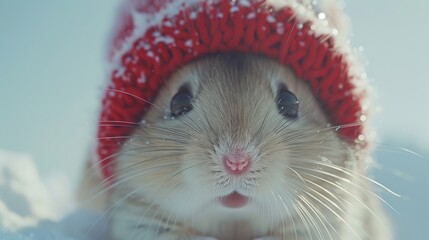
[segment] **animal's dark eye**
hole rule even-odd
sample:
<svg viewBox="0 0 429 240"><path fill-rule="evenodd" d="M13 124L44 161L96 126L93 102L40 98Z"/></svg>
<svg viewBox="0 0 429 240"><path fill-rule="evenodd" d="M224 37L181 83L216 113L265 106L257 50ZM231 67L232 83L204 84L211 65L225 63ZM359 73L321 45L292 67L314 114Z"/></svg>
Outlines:
<svg viewBox="0 0 429 240"><path fill-rule="evenodd" d="M186 86L182 86L176 94L172 99L170 104L170 108L171 114L173 117L177 117L187 113L189 112L193 109L192 100L192 95L188 87Z"/></svg>
<svg viewBox="0 0 429 240"><path fill-rule="evenodd" d="M298 116L298 110L299 102L297 98L293 93L288 90L284 88L278 92L277 107L280 114L285 117L290 118L297 118Z"/></svg>

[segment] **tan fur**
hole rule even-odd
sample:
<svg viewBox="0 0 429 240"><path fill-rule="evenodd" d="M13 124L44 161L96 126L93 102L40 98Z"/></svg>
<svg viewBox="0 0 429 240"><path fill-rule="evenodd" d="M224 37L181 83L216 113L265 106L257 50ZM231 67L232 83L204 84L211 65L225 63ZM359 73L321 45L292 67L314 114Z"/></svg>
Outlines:
<svg viewBox="0 0 429 240"><path fill-rule="evenodd" d="M141 124L123 147L116 161L115 172L118 177L109 201L109 212L112 218L112 239L199 239L204 236L222 240L239 239L389 239L387 223L372 191L372 182L365 177L365 152L359 151L339 138L335 127L328 127L328 119L309 89L302 80L297 79L290 69L263 57L230 53L210 56L189 64L176 72L159 93L153 105L145 117L145 123ZM223 155L234 148L244 149L252 158L252 167L249 173L237 178L228 176L222 168L221 160ZM298 120L286 119L278 113L276 106L277 88L281 82L301 100ZM171 99L183 84L189 84L194 97L193 110L177 119L170 119L168 111ZM235 189L251 198L251 203L241 209L224 209L216 199L229 193Z"/></svg>
<svg viewBox="0 0 429 240"><path fill-rule="evenodd" d="M97 171L97 166L95 166L93 161L88 158L83 171L76 195L77 200L80 204L80 207L94 211L98 211L100 212L106 209L106 205L108 196L107 192L104 192L105 188L102 187L104 182L101 176Z"/></svg>

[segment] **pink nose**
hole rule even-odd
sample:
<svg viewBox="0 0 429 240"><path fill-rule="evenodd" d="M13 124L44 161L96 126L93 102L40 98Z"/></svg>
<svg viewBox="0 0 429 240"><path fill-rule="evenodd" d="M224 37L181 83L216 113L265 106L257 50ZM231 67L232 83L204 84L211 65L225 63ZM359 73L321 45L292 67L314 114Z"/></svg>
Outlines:
<svg viewBox="0 0 429 240"><path fill-rule="evenodd" d="M223 159L224 161L225 169L230 173L235 175L239 175L243 173L249 168L250 160L250 156L244 153L243 151L239 150L235 150L235 151L229 154L225 155Z"/></svg>

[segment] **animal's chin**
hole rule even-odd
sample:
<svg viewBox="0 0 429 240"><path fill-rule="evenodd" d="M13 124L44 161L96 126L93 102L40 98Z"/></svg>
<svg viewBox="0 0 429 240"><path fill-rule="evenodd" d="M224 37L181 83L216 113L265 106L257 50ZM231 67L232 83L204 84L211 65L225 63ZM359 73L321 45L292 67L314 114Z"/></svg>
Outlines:
<svg viewBox="0 0 429 240"><path fill-rule="evenodd" d="M219 198L219 203L220 201L221 205L227 208L235 209L237 208L241 208L247 205L249 201L249 198L235 191L225 196L223 196Z"/></svg>

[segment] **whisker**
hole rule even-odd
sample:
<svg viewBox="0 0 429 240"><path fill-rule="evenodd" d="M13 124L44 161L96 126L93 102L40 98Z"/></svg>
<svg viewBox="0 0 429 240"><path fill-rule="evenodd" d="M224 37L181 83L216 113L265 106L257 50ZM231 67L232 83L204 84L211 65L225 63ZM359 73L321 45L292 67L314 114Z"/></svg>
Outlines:
<svg viewBox="0 0 429 240"><path fill-rule="evenodd" d="M270 191L272 195L273 196L275 201L278 202L278 200L275 193L273 191L271 187L270 186ZM282 216L281 220L283 228L284 229L286 225L285 222L284 218ZM278 205L280 204L275 204L275 205L277 209L277 211L280 211L281 213L281 211ZM274 221L273 216L273 214L272 217L272 224L271 224L272 226Z"/></svg>
<svg viewBox="0 0 429 240"><path fill-rule="evenodd" d="M153 103L152 102L142 98L134 94L121 90L109 88L105 90L124 94L135 98L143 102L147 103L156 108L162 111L162 112L166 112L167 110Z"/></svg>
<svg viewBox="0 0 429 240"><path fill-rule="evenodd" d="M326 217L320 210L320 209L316 207L314 203L310 200L306 198L301 198L304 203L311 209L314 214L322 224L323 226L323 227L330 238L332 240L333 240L333 238L330 231L329 230L326 225L326 223L330 226L337 235L338 236L340 236L338 232L335 228ZM324 221L321 219L322 217L324 220Z"/></svg>
<svg viewBox="0 0 429 240"><path fill-rule="evenodd" d="M353 232L360 240L361 238L359 235L349 223L340 215L334 210L325 203L318 198L313 195L307 191L306 190L305 194L321 204L321 206L323 206L331 212ZM307 188L316 194L317 194L328 202L332 204L333 206L337 206L332 201L310 187ZM345 214L345 211L343 209L339 208L336 208L340 211L344 214Z"/></svg>
<svg viewBox="0 0 429 240"><path fill-rule="evenodd" d="M137 126L142 125L140 123L136 122L125 121L115 120L101 120L103 121L99 121L98 124L110 124L108 123L115 124L120 124L135 125Z"/></svg>
<svg viewBox="0 0 429 240"><path fill-rule="evenodd" d="M200 163L188 167L180 171L178 171L160 186L159 188L163 188L167 183L176 177L180 174L194 167L196 167L204 164ZM143 214L140 218L136 225L137 226L139 225L145 216L148 212L150 208L154 206L155 202L159 201L162 197L164 197L165 196L161 195L151 203L151 204L148 208ZM169 189L169 190L174 189L175 185L179 183L177 182L176 181ZM133 236L135 235L135 231L132 235ZM141 189L141 186L140 188L137 189ZM165 191L168 192L170 191Z"/></svg>
<svg viewBox="0 0 429 240"><path fill-rule="evenodd" d="M163 155L159 155L156 157L150 158L143 161L137 162L143 164L162 158L167 159L177 160L177 156L179 152L173 150L183 150L181 149L176 149L172 146L167 146L164 148L160 149L156 147L152 147L144 151L151 152L160 151L164 153ZM97 197L113 188L115 184L111 182L114 180L121 171L121 168L116 170L113 174L105 179L94 188L91 195L95 192L97 192L102 189L104 189L104 192L99 192ZM108 157L115 157L120 154L127 156L134 156L138 155L139 150L143 149L139 147L137 148L128 148L128 151L120 153L116 153ZM136 168L130 168L128 169L122 169L126 172L131 171ZM112 161L106 167L110 167L115 163ZM89 175L90 170L88 169L85 175ZM131 151L137 152L131 155ZM138 164L132 165L132 167L138 166ZM169 152L170 154L164 155ZM95 167L94 164L91 168ZM94 172L95 170L91 171Z"/></svg>
<svg viewBox="0 0 429 240"><path fill-rule="evenodd" d="M364 190L370 194L374 196L380 200L390 208L398 214L400 213L397 211L388 203L382 198L375 193L356 184L355 184L348 179L337 176L337 175L322 171L316 169L312 169L304 168L300 166L292 166L290 167L300 168L304 170L311 171L326 175L339 179L355 186ZM363 179L368 181L373 179L371 179L365 176L361 175L362 178L363 176ZM344 173L349 174L351 174L345 171L342 171ZM400 197L400 195L393 195L396 196ZM382 186L384 186L380 184L381 183L378 183ZM389 191L393 193L395 192Z"/></svg>
<svg viewBox="0 0 429 240"><path fill-rule="evenodd" d="M383 224L383 222L374 211L370 208L360 199L353 194L348 191L342 187L337 184L334 183L322 178L317 176L313 174L303 173L320 180L329 184L344 192L350 196L354 199L366 209L371 214L376 218L379 223ZM332 196L334 196L331 191L330 191L316 183L312 181L308 180L307 181L311 183L315 186L321 189L326 192Z"/></svg>
<svg viewBox="0 0 429 240"><path fill-rule="evenodd" d="M116 127L131 128L137 128L135 127L139 125L120 124L118 123L116 124L100 124L97 126L102 127Z"/></svg>
<svg viewBox="0 0 429 240"><path fill-rule="evenodd" d="M307 218L305 214L303 214L302 209L296 202L293 202L292 205L295 210L295 211L298 215L304 225L304 227L309 235L310 239L313 240L313 234L311 230L310 229L309 223L307 222Z"/></svg>
<svg viewBox="0 0 429 240"><path fill-rule="evenodd" d="M327 164L323 162L314 161L310 161L310 163L313 163L321 165L332 168L353 177L355 175L372 183L383 189L389 193L396 197L402 197L401 195L396 193L380 183L368 177L357 172L352 172L348 169L337 165ZM337 176L332 174L326 173L327 174L331 175L329 176L334 176L339 177ZM322 170L320 173L324 173Z"/></svg>
<svg viewBox="0 0 429 240"><path fill-rule="evenodd" d="M322 224L330 237L331 237L332 240L332 237L330 233L325 224L318 215L320 215L327 221L329 225L333 228L332 224L329 223L324 215L319 212L314 206L312 206L313 204L309 202L305 202L305 204L309 207L311 211L315 213L315 215ZM296 181L293 178L291 183L291 181L289 181L289 185L298 192L305 192L305 189L297 186L298 185L292 184L290 184ZM301 209L305 212L307 212L308 217L310 217L309 211L305 210L305 206L301 206ZM282 182L286 184L287 184L283 177L282 179L281 177ZM305 188L307 188L308 187L306 183L304 183ZM315 224L312 225L316 226L315 221L311 221ZM316 213L317 210L320 214ZM322 238L321 234L318 235ZM319 233L321 233L320 230ZM317 226L316 228L318 228ZM334 230L335 232L335 229Z"/></svg>
<svg viewBox="0 0 429 240"><path fill-rule="evenodd" d="M89 198L88 196L88 201L90 201L97 198L101 196L107 192L114 189L123 183L135 177L147 172L147 171L151 171L158 168L167 168L165 167L177 168L177 166L182 163L180 162L168 162L170 163L160 164L153 167L149 167L143 170L137 169L131 169L124 172L126 172L128 176L125 178L120 179L116 179L116 178L118 174L116 172L114 176L115 180L113 183L109 183L105 181L95 187L90 194Z"/></svg>
<svg viewBox="0 0 429 240"><path fill-rule="evenodd" d="M317 236L318 236L318 239L323 239L323 236L320 229L313 216L312 215L302 203L303 202L297 201L297 204L299 204L303 212L303 214L305 214L307 218L310 222L312 226L312 227L315 231ZM302 199L302 196L298 196L298 198Z"/></svg>
<svg viewBox="0 0 429 240"><path fill-rule="evenodd" d="M383 151L386 152L402 154L409 154L413 156L417 157L424 160L427 160L427 157L408 148L402 147L384 143L382 142L372 141L373 144L374 142L377 146L377 150Z"/></svg>
<svg viewBox="0 0 429 240"><path fill-rule="evenodd" d="M104 215L108 213L109 218L113 214L113 210L118 208L119 204L125 201L125 200L150 184L154 184L152 183L146 183L148 184L144 184L138 188L135 189L129 193L119 199L116 203L112 205L107 209L106 209L104 214L99 218L106 216ZM196 165L189 167L188 168L181 171L176 172L176 173L160 177L155 179L156 180L171 176L171 177L166 180L162 185L161 183L161 187L168 183L168 182L176 176L177 176L184 171L192 167L200 165L201 164L196 164ZM145 173L145 171L140 171L136 174L133 174L133 176L129 176L131 175L128 171L127 173L129 174L125 180L119 180L119 182L115 183L115 188L117 188L120 184L133 178L137 176ZM177 183L178 185L178 182L177 182L170 187L172 190ZM157 198L151 205L152 206L155 202L159 200L161 198ZM94 223L92 227L96 226L95 225L99 220L98 218L97 221ZM113 186L109 186L110 188Z"/></svg>

